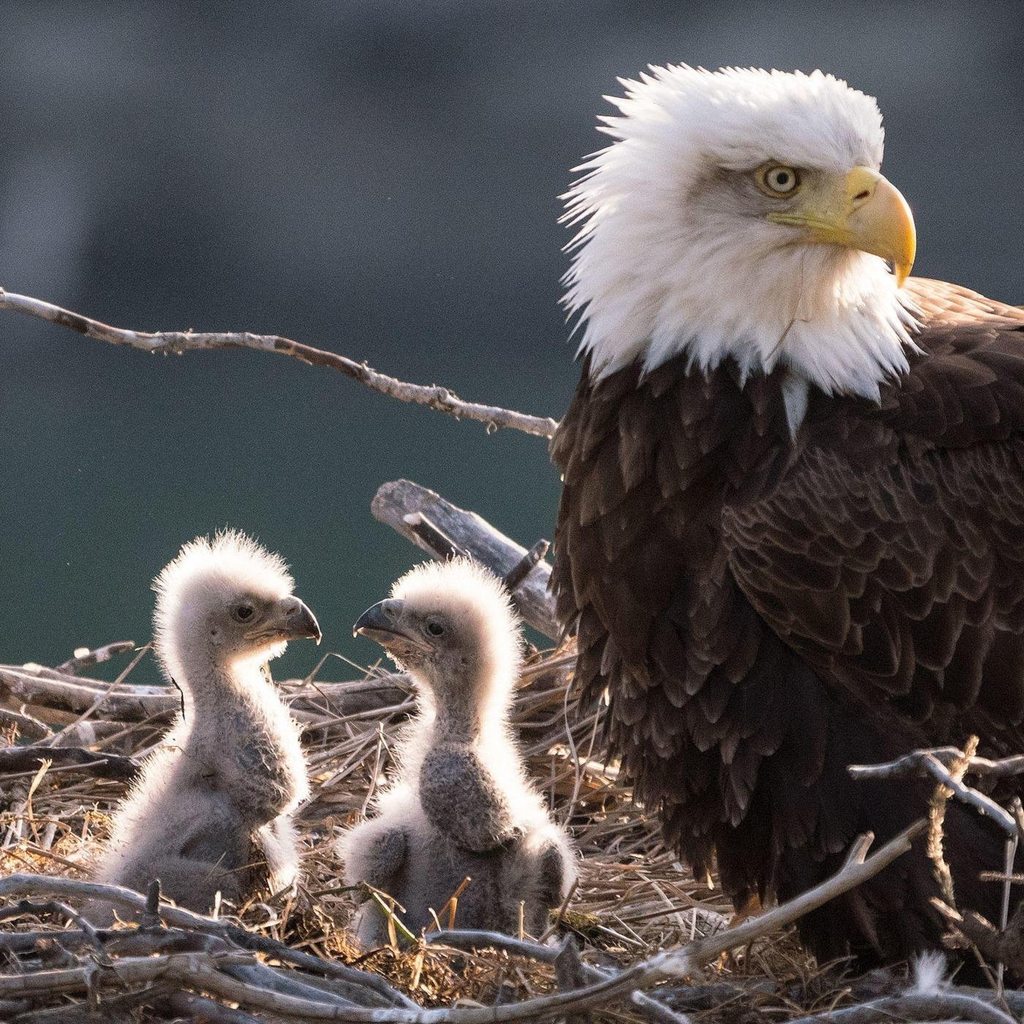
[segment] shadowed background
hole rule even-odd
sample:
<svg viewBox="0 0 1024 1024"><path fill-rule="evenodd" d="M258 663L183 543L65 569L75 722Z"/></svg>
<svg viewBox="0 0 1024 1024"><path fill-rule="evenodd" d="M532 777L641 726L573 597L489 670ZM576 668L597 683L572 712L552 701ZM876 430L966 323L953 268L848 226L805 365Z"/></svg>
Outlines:
<svg viewBox="0 0 1024 1024"><path fill-rule="evenodd" d="M911 202L919 230L918 274L955 280L1005 300L1023 302L1024 21L1020 3L742 3L383 0L198 6L163 3L6 4L0 41L0 284L135 329L247 330L281 334L352 356L410 381L446 383L463 397L558 417L577 377L558 299L567 232L556 223L571 167L602 143L593 126L618 75L635 76L649 61L829 69L878 98L888 125L885 171ZM373 395L339 376L278 357L235 351L162 358L102 345L57 328L0 312L0 661L60 662L78 645L149 636L150 580L184 540L229 523L252 532L290 559L301 594L319 614L328 648L365 661L376 651L349 636L349 625L418 554L370 517L368 503L380 482L405 475L480 513L527 545L552 532L559 485L542 440L467 424ZM316 658L310 645L294 644L281 670L303 674Z"/></svg>

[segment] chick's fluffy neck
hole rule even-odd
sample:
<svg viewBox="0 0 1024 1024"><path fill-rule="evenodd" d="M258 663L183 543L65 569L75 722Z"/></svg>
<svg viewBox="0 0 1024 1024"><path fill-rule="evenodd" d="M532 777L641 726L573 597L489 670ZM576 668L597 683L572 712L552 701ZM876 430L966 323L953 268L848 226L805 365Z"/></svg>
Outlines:
<svg viewBox="0 0 1024 1024"><path fill-rule="evenodd" d="M171 675L184 696L184 719L189 736L197 743L209 735L218 736L225 720L224 715L227 709L257 710L278 703L278 698L267 676L267 668L256 659L226 663L206 651L181 652L172 661L176 669Z"/></svg>
<svg viewBox="0 0 1024 1024"><path fill-rule="evenodd" d="M457 672L449 675L441 682L435 679L434 674L420 669L412 672L419 689L424 721L437 741L477 743L504 732L509 697L514 681L508 678L508 674L493 667L465 665Z"/></svg>

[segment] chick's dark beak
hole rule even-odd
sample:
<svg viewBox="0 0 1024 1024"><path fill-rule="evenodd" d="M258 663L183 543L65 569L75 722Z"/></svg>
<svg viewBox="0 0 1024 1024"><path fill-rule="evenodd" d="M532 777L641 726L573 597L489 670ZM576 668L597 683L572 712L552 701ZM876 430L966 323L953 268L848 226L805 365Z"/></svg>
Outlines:
<svg viewBox="0 0 1024 1024"><path fill-rule="evenodd" d="M386 648L402 644L420 646L418 640L410 634L404 622L405 603L397 599L386 599L370 607L358 618L353 627L353 636L362 635Z"/></svg>
<svg viewBox="0 0 1024 1024"><path fill-rule="evenodd" d="M317 619L311 609L302 601L296 597L290 596L278 602L268 621L267 626L278 631L281 636L288 639L303 638L313 638L318 645L321 641L322 635Z"/></svg>

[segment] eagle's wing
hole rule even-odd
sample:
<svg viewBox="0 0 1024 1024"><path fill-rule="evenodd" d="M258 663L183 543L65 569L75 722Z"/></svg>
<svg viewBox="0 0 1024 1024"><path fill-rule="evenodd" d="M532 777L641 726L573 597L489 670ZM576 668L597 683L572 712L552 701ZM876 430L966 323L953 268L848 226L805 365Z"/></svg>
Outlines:
<svg viewBox="0 0 1024 1024"><path fill-rule="evenodd" d="M929 717L936 742L949 727L949 716L931 714L939 704L962 722L999 725L1024 721L1024 314L952 286L918 281L913 287L928 324L919 341L924 352L901 381L885 390L880 409L866 408L863 402L830 400L807 423L803 452L769 495L749 505L726 507L723 526L731 572L761 617L826 680L840 684L868 701L890 700L921 721Z"/></svg>

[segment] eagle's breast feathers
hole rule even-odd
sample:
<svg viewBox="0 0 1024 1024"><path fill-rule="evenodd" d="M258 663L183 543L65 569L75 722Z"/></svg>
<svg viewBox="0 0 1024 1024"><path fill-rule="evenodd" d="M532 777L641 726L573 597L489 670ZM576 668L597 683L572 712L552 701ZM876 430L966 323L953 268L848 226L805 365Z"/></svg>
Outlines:
<svg viewBox="0 0 1024 1024"><path fill-rule="evenodd" d="M578 631L579 678L595 697L609 692L608 733L643 801L662 810L668 836L701 869L710 865L713 848L733 890L786 883L771 874L787 847L806 846L819 859L850 840L863 790L850 790L842 813L823 806L819 786L843 786L842 765L828 766L839 720L856 756L959 741L969 732L982 732L995 754L1024 746L1024 312L937 282L913 281L911 291L926 318L908 373L883 387L880 402L812 393L805 418L794 437L785 418L785 371L744 377L731 362L703 374L680 356L645 375L636 363L594 382L586 372L552 447L564 477L554 582L561 617ZM752 853L745 859L730 853L726 830ZM770 813L758 791L772 792ZM871 738L854 738L861 723Z"/></svg>

